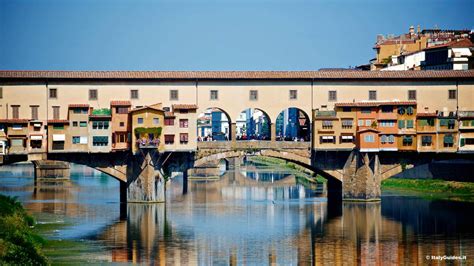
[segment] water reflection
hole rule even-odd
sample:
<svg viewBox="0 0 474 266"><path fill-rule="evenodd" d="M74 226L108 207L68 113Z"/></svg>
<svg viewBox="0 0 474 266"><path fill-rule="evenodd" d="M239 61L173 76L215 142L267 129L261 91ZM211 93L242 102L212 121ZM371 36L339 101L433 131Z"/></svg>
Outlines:
<svg viewBox="0 0 474 266"><path fill-rule="evenodd" d="M17 167L4 171L0 170L0 193L19 196L29 210L39 215L39 222L47 219L42 215L51 214L57 219L70 220L71 224L49 236L55 238L91 239L105 248L105 255L100 258L113 262L125 262L192 265L225 264L237 265L246 264L340 264L381 265L410 264L427 264L426 255L468 255L465 264L472 264L474 253L474 238L472 227L473 203L433 200L384 193L381 203L344 203L327 201L324 193L306 188L298 183L292 174L287 172L268 173L269 169L249 168L227 171L219 180L186 182L180 178L174 179L168 187L168 204L127 204L126 209L126 219L120 219L118 197L119 185L111 178L85 172L76 167L70 182L34 188L33 176L28 167ZM273 178L260 177L273 173ZM187 185L188 193L183 193L183 188Z"/></svg>

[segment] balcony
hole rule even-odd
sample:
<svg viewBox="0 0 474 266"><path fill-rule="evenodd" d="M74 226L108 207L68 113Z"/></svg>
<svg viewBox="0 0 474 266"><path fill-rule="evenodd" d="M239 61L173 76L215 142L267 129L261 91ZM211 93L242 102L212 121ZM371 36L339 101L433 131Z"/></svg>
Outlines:
<svg viewBox="0 0 474 266"><path fill-rule="evenodd" d="M146 138L141 138L136 141L136 143L138 148L143 149L154 149L158 148L160 144L160 140L156 138L152 139Z"/></svg>

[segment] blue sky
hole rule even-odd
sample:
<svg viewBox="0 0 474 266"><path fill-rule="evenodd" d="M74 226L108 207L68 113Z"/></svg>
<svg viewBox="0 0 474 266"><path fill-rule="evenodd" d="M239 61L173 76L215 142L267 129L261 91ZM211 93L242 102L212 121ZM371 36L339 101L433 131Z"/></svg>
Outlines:
<svg viewBox="0 0 474 266"><path fill-rule="evenodd" d="M378 34L407 32L409 26L420 24L422 28L461 28L474 29L474 0L410 0L346 0L327 1L279 0L222 0L218 1L192 0L183 1L177 0L158 1L144 0L0 0L0 69L31 70L315 70L326 67L347 67L366 63L375 56L372 47Z"/></svg>

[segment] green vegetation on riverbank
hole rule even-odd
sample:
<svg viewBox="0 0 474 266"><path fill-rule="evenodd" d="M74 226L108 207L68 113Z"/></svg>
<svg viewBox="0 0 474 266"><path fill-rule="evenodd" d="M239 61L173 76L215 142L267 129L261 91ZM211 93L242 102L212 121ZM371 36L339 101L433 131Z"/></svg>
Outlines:
<svg viewBox="0 0 474 266"><path fill-rule="evenodd" d="M474 183L467 182L463 182L449 181L437 179L406 179L390 178L382 181L382 190L394 190L413 191L427 193L436 193L438 197L454 196L461 197L469 197L470 202L474 197Z"/></svg>
<svg viewBox="0 0 474 266"><path fill-rule="evenodd" d="M45 241L39 236L33 232L32 228L34 224L34 219L28 214L19 201L14 198L2 195L0 195L0 265L42 265L49 264L41 249Z"/></svg>
<svg viewBox="0 0 474 266"><path fill-rule="evenodd" d="M319 183L326 183L328 179L326 179L320 175L313 176L316 174L314 172L304 167L294 163L285 161L286 160L276 158L260 156L250 156L252 157L248 157L248 160L254 163L269 166L278 166L282 168L290 170L295 171L294 175L298 178L301 172L305 174L305 176L311 176L311 178L315 181Z"/></svg>

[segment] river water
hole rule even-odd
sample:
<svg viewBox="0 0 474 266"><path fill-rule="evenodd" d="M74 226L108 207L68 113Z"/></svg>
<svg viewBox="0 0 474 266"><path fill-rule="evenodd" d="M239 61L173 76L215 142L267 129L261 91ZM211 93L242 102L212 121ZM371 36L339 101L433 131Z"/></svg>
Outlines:
<svg viewBox="0 0 474 266"><path fill-rule="evenodd" d="M56 249L66 248L65 253L57 252L52 255L52 261L79 263L88 262L110 262L197 265L259 265L273 263L280 265L311 264L377 265L420 264L438 263L433 256L466 256L466 260L455 260L455 264L470 265L474 263L473 203L425 199L418 196L384 192L381 203L347 203L328 201L325 190L321 187L308 188L298 183L293 175L286 170L250 165L226 172L220 179L212 181L189 181L186 185L178 175L168 186L166 204L130 204L122 208L119 202L119 182L87 167L72 165L71 180L67 182L34 184L32 165L23 164L0 167L0 193L17 197L37 219L42 234L53 242L78 243L89 248L67 250L71 245L59 245Z"/></svg>

